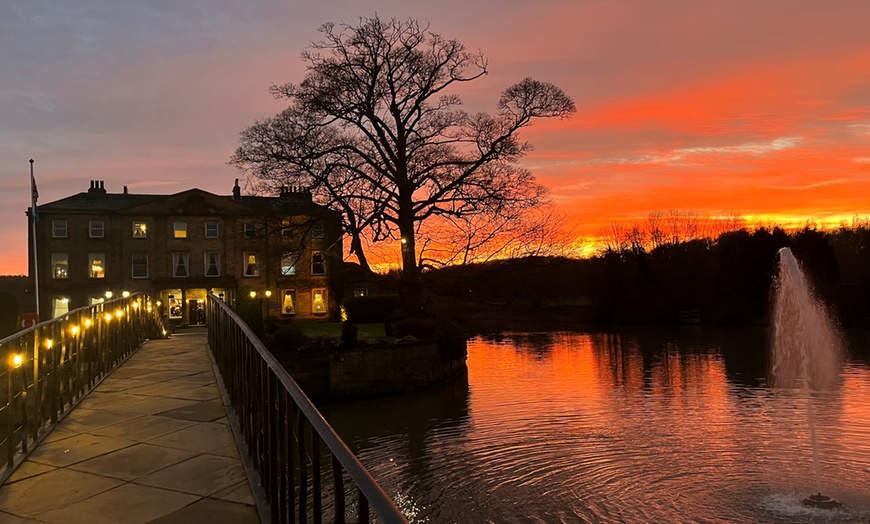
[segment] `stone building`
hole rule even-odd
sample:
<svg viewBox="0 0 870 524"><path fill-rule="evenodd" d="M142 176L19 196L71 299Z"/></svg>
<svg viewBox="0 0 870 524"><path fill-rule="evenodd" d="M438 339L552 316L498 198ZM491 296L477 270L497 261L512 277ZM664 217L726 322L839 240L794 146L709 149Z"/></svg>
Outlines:
<svg viewBox="0 0 870 524"><path fill-rule="evenodd" d="M38 207L36 230L38 261L40 319L53 318L75 308L96 303L125 292L144 292L159 298L166 319L177 324L196 324L204 322L204 306L207 290L233 304L240 289L260 300L266 316L294 317L308 320L337 318L342 294L342 247L340 215L313 202L309 191L287 188L275 197L242 196L237 179L231 195L223 196L196 189L165 195L130 193L125 185L122 193L108 193L102 180L92 181L88 190ZM30 244L30 276L35 276L32 238Z"/></svg>

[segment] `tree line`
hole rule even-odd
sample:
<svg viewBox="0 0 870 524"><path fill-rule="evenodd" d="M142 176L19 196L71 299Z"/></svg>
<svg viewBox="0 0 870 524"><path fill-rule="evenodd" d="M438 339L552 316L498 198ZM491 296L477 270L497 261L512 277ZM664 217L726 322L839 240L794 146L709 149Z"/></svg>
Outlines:
<svg viewBox="0 0 870 524"><path fill-rule="evenodd" d="M434 296L449 297L505 309L530 318L562 318L599 323L635 323L676 324L682 311L700 311L702 324L747 325L764 324L769 321L771 292L775 281L779 249L789 246L801 264L817 294L828 306L839 324L845 327L870 327L870 222L858 220L828 231L811 224L794 232L775 226L762 226L725 232L714 237L670 239L654 245L646 242L624 242L605 249L598 255L585 260L560 257L532 257L447 268L427 273L427 282Z"/></svg>

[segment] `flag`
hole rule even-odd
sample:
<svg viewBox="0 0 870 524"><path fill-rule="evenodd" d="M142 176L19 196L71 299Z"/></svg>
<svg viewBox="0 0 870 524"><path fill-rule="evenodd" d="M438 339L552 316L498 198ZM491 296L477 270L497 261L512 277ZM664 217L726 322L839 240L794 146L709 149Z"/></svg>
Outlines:
<svg viewBox="0 0 870 524"><path fill-rule="evenodd" d="M34 176L31 169L31 205L33 220L34 224L38 222L38 209L37 204L38 196L38 191Z"/></svg>

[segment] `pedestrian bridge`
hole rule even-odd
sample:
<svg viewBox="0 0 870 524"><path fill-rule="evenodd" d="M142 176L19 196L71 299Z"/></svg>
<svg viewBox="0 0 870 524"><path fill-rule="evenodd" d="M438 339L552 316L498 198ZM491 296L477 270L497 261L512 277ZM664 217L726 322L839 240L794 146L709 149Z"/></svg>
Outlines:
<svg viewBox="0 0 870 524"><path fill-rule="evenodd" d="M304 394L241 320L218 298L209 296L207 328L186 328L168 337L148 296L136 295L77 310L0 341L0 504L0 522L44 521L49 523L102 522L370 522L405 522L404 517L325 421Z"/></svg>

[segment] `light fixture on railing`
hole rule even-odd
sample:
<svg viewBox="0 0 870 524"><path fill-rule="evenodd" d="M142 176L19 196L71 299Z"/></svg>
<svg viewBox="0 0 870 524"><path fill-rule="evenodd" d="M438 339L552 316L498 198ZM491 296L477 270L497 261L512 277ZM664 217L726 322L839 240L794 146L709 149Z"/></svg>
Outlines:
<svg viewBox="0 0 870 524"><path fill-rule="evenodd" d="M107 312L107 313L104 314L104 319L106 322L110 322L112 319L112 314Z"/></svg>
<svg viewBox="0 0 870 524"><path fill-rule="evenodd" d="M79 330L80 329L78 325L72 325L70 329L71 334L74 336L78 334Z"/></svg>
<svg viewBox="0 0 870 524"><path fill-rule="evenodd" d="M123 310L119 309L116 309L115 312L115 316L120 319L122 316L123 318Z"/></svg>
<svg viewBox="0 0 870 524"><path fill-rule="evenodd" d="M130 296L130 292L128 291L123 291L122 293L122 297L126 298Z"/></svg>
<svg viewBox="0 0 870 524"><path fill-rule="evenodd" d="M48 339L45 341L45 345L47 349L51 349L53 345L53 341L52 339Z"/></svg>
<svg viewBox="0 0 870 524"><path fill-rule="evenodd" d="M90 318L85 318L83 324L85 328L87 328L91 326L92 322Z"/></svg>
<svg viewBox="0 0 870 524"><path fill-rule="evenodd" d="M23 362L23 356L19 354L15 354L12 358L12 364L14 368L17 368L21 366Z"/></svg>

